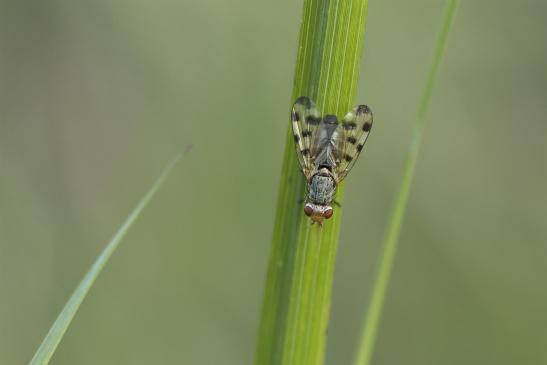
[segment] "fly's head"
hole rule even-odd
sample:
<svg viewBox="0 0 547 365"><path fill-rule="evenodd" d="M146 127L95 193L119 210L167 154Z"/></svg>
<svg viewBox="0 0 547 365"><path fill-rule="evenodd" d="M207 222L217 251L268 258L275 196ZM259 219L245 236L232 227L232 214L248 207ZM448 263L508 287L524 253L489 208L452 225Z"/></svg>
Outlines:
<svg viewBox="0 0 547 365"><path fill-rule="evenodd" d="M312 223L318 223L321 227L324 219L328 219L332 217L333 213L333 208L329 205L325 205L315 204L311 202L307 202L304 207L304 213L312 219Z"/></svg>

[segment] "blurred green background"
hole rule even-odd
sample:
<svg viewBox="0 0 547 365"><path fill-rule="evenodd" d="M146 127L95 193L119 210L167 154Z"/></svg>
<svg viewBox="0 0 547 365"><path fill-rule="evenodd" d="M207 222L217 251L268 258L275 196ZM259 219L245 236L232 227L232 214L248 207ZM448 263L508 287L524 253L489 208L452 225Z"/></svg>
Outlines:
<svg viewBox="0 0 547 365"><path fill-rule="evenodd" d="M26 364L79 280L165 164L188 143L194 147L138 221L93 288L52 360L52 364L252 364L284 145L302 3L298 1L137 1L1 0L0 15L0 364ZM547 143L547 3L534 0L461 2L434 95L373 364L547 364ZM444 6L444 1L370 1L358 102L370 105L375 113L375 127L364 154L348 178L327 352L327 364L349 364L354 354L362 315L366 307L386 222L398 183L412 126Z"/></svg>

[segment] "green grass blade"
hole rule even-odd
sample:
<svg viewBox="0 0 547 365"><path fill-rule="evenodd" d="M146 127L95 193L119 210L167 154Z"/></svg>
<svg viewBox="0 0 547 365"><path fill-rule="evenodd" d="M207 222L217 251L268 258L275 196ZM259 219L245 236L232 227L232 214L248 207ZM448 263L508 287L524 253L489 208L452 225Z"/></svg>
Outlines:
<svg viewBox="0 0 547 365"><path fill-rule="evenodd" d="M327 221L321 230L317 225L311 226L308 218L303 214L301 201L304 196L305 183L298 164L289 119L290 106L297 97L305 95L316 101L323 113L335 114L340 118L353 107L359 73L368 0L305 0L298 49L292 98L287 108L288 129L273 238L266 285L255 361L257 365L276 365L281 364L314 365L323 364L326 331L328 323L334 267L340 225L341 209L335 209L334 217ZM339 186L337 201L342 202L343 186Z"/></svg>
<svg viewBox="0 0 547 365"><path fill-rule="evenodd" d="M67 302L38 349L29 364L32 365L43 365L48 364L56 349L63 337L78 309L93 284L107 262L139 215L152 198L157 192L176 164L182 156L182 153L165 168L149 190L137 205L117 231L88 271Z"/></svg>
<svg viewBox="0 0 547 365"><path fill-rule="evenodd" d="M456 11L458 0L448 0L441 29L439 33L433 59L417 113L412 139L404 167L403 175L388 226L386 237L383 246L382 257L373 290L370 304L366 315L355 365L369 365L371 360L385 297L395 256L402 223L404 217L412 180L425 125L425 117L446 45L448 36Z"/></svg>

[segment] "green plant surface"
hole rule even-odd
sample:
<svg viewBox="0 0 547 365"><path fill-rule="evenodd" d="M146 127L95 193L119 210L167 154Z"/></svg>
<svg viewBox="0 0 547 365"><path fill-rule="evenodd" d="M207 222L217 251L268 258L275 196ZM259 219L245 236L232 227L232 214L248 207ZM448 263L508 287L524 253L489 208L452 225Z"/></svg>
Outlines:
<svg viewBox="0 0 547 365"><path fill-rule="evenodd" d="M181 153L163 170L152 186L139 202L111 239L80 282L55 321L34 355L29 364L32 365L43 365L48 364L69 326L90 289L106 264L122 240L142 211L158 191L175 166L182 156Z"/></svg>
<svg viewBox="0 0 547 365"><path fill-rule="evenodd" d="M438 37L432 61L420 102L415 121L412 139L407 154L402 178L389 221L385 240L383 246L379 268L374 285L369 307L365 318L357 355L355 365L369 365L371 361L383 307L399 239L401 228L405 213L416 164L426 122L426 116L434 86L447 42L449 32L454 19L459 0L448 0L441 28Z"/></svg>
<svg viewBox="0 0 547 365"><path fill-rule="evenodd" d="M272 245L267 276L255 363L259 365L282 364L323 364L335 259L341 219L341 209L337 208L332 219L326 221L322 228L310 224L310 220L303 213L302 199L305 193L305 184L296 156L292 132L289 124L286 141ZM305 0L291 103L298 97L304 95L313 99L323 113L335 114L340 118L353 107L359 73L368 0ZM342 184L338 189L337 201L342 203L344 189Z"/></svg>

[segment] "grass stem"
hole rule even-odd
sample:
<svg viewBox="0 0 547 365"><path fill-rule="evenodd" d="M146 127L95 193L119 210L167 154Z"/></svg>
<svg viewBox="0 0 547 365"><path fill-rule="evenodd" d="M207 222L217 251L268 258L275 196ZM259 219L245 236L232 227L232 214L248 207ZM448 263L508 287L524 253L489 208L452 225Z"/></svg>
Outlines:
<svg viewBox="0 0 547 365"><path fill-rule="evenodd" d="M276 217L255 360L256 365L318 365L323 363L326 334L328 323L335 259L340 226L341 209L336 209L333 217L320 228L316 225L311 226L309 220L303 213L301 201L304 196L305 183L297 160L291 128L289 123L278 199ZM353 106L359 74L368 0L305 0L291 103L299 96L307 96L314 100L324 114L334 114L341 118ZM337 200L341 203L344 189L342 184L338 189ZM287 111L287 123L289 120L289 105Z"/></svg>

